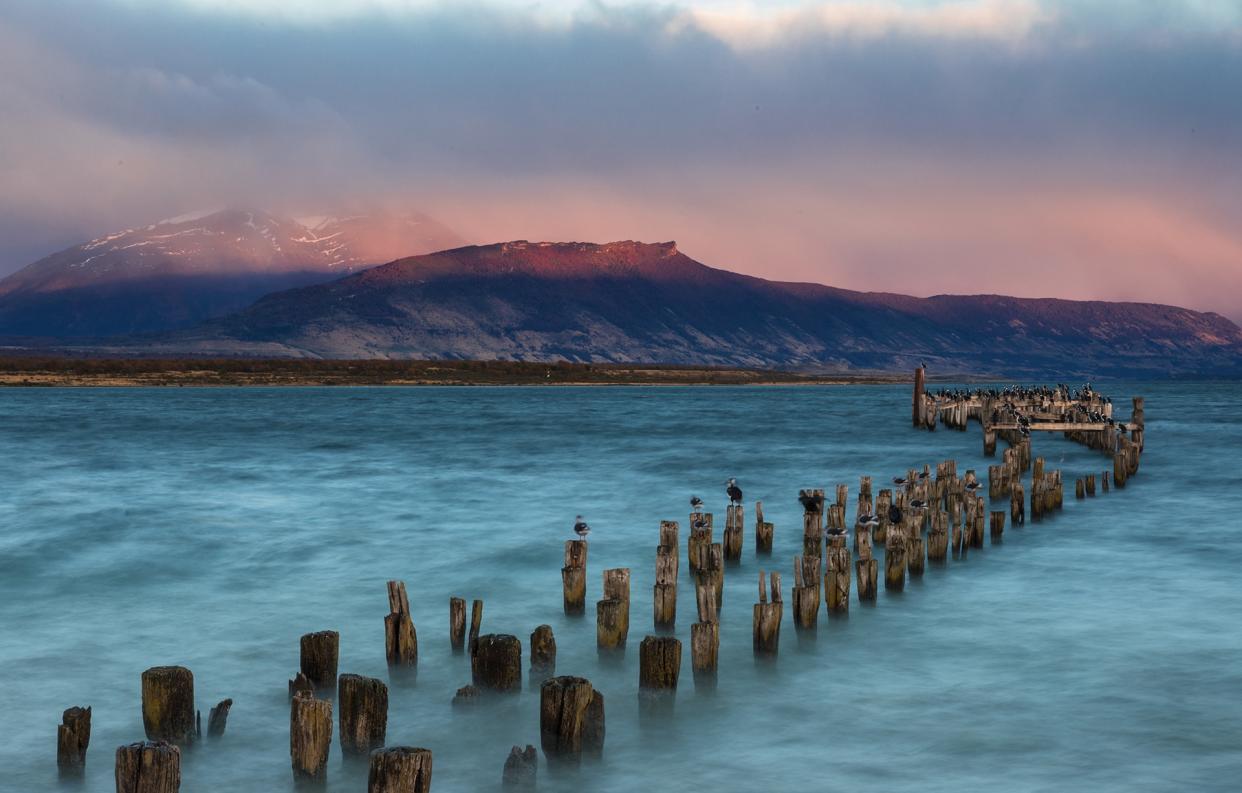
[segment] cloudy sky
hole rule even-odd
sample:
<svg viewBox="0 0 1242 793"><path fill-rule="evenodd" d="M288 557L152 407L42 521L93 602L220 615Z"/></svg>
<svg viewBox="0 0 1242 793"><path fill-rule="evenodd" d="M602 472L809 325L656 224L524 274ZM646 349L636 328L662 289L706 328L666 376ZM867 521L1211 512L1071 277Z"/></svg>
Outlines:
<svg viewBox="0 0 1242 793"><path fill-rule="evenodd" d="M708 264L770 277L912 293L985 292L1174 302L1242 319L1242 0L816 0L777 2L607 0L5 0L0 6L0 274L97 234L198 209L233 205L312 215L370 204L410 206L437 217L470 239L677 240L682 250Z"/></svg>

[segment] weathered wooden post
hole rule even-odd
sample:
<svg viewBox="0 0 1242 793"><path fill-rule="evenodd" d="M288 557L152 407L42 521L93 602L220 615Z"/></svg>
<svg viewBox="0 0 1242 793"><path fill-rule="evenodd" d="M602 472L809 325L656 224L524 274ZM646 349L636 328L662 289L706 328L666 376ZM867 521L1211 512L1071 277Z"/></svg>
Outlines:
<svg viewBox="0 0 1242 793"><path fill-rule="evenodd" d="M115 757L115 788L118 793L177 793L180 788L180 749L175 745L163 741L131 743L118 748Z"/></svg>
<svg viewBox="0 0 1242 793"><path fill-rule="evenodd" d="M915 513L910 517L911 523L904 542L907 571L910 577L923 575L925 568L926 552L925 541L922 536L919 526L922 520L922 514Z"/></svg>
<svg viewBox="0 0 1242 793"><path fill-rule="evenodd" d="M743 544L744 520L743 509L742 505L731 505L727 508L726 517L726 526L723 537L723 553L725 561L736 562L740 561Z"/></svg>
<svg viewBox="0 0 1242 793"><path fill-rule="evenodd" d="M1002 538L1005 522L1005 511L990 511L990 536L993 544L999 542Z"/></svg>
<svg viewBox="0 0 1242 793"><path fill-rule="evenodd" d="M1025 493L1023 485L1019 482L1015 482L1012 487L1010 498L1010 526L1025 525Z"/></svg>
<svg viewBox="0 0 1242 793"><path fill-rule="evenodd" d="M820 599L820 557L794 557L794 585L792 589L793 612L795 628L803 630L816 628Z"/></svg>
<svg viewBox="0 0 1242 793"><path fill-rule="evenodd" d="M851 582L851 555L844 535L835 535L829 538L827 552L827 570L824 581L826 607L829 613L848 611Z"/></svg>
<svg viewBox="0 0 1242 793"><path fill-rule="evenodd" d="M187 746L199 737L197 716L194 705L194 680L190 670L180 666L152 667L143 672L141 679L143 724L148 741L162 741Z"/></svg>
<svg viewBox="0 0 1242 793"><path fill-rule="evenodd" d="M864 516L873 514L872 497L872 478L869 476L861 476L856 516L860 518ZM855 546L855 552L859 551Z"/></svg>
<svg viewBox="0 0 1242 793"><path fill-rule="evenodd" d="M431 790L432 770L432 751L422 748L402 746L381 748L371 753L368 780L368 793L427 793Z"/></svg>
<svg viewBox="0 0 1242 793"><path fill-rule="evenodd" d="M602 752L605 735L605 712L603 695L594 689L589 681L582 677L560 676L545 681L540 690L540 725L541 745L547 761L577 763L583 753L598 755Z"/></svg>
<svg viewBox="0 0 1242 793"><path fill-rule="evenodd" d="M1075 480L1075 495L1076 499L1081 500L1086 497L1086 489L1084 480L1081 477Z"/></svg>
<svg viewBox="0 0 1242 793"><path fill-rule="evenodd" d="M449 605L450 637L451 648L455 654L463 651L465 644L466 620L465 599L458 597L451 597Z"/></svg>
<svg viewBox="0 0 1242 793"><path fill-rule="evenodd" d="M700 555L702 559L702 565L696 574L696 586L703 585L711 586L715 593L716 608L721 608L723 601L723 585L724 581L723 562L723 553L721 543L712 543L706 547Z"/></svg>
<svg viewBox="0 0 1242 793"><path fill-rule="evenodd" d="M562 572L564 610L567 615L580 615L585 612L586 586L587 542L583 540L571 540L565 542L564 565Z"/></svg>
<svg viewBox="0 0 1242 793"><path fill-rule="evenodd" d="M471 611L471 619L467 645L470 655L473 656L476 647L476 643L481 631L481 621L483 614L483 601L479 599L472 600Z"/></svg>
<svg viewBox="0 0 1242 793"><path fill-rule="evenodd" d="M900 591L904 589L906 569L905 558L905 537L895 526L888 534L885 546L885 558L886 566L885 585L886 591Z"/></svg>
<svg viewBox="0 0 1242 793"><path fill-rule="evenodd" d="M654 623L656 628L671 629L675 624L676 616L677 577L678 556L676 547L661 545L657 547L656 564L656 582L653 588L653 601Z"/></svg>
<svg viewBox="0 0 1242 793"><path fill-rule="evenodd" d="M948 532L948 513L938 508L932 512L931 526L927 536L927 560L935 562L943 562L947 559L949 541Z"/></svg>
<svg viewBox="0 0 1242 793"><path fill-rule="evenodd" d="M336 688L337 680L339 649L339 632L329 630L305 634L300 638L300 660L301 670L317 690L330 691Z"/></svg>
<svg viewBox="0 0 1242 793"><path fill-rule="evenodd" d="M416 666L418 653L416 631L412 619L405 584L401 581L387 581L387 590L390 612L385 618L385 643L387 660L389 667L407 667Z"/></svg>
<svg viewBox="0 0 1242 793"><path fill-rule="evenodd" d="M386 733L388 702L388 690L386 685L378 679L351 674L341 674L338 680L338 698L337 702L340 740L343 753L347 755L365 755L384 745Z"/></svg>
<svg viewBox="0 0 1242 793"><path fill-rule="evenodd" d="M996 452L996 442L997 444L996 432L987 424L985 424L983 446L983 454L987 457L994 457Z"/></svg>
<svg viewBox="0 0 1242 793"><path fill-rule="evenodd" d="M222 737L226 729L227 719L233 703L232 698L223 700L210 709L208 723L208 737L214 738Z"/></svg>
<svg viewBox="0 0 1242 793"><path fill-rule="evenodd" d="M884 544L887 539L888 529L890 525L889 514L890 508L893 504L893 493L891 489L881 489L878 493L876 501L876 517L880 520L873 534L874 542Z"/></svg>
<svg viewBox="0 0 1242 793"><path fill-rule="evenodd" d="M674 637L664 636L646 636L640 644L640 664L639 677L640 695L650 695L675 691L678 681L682 655L681 642Z"/></svg>
<svg viewBox="0 0 1242 793"><path fill-rule="evenodd" d="M557 647L551 626L545 624L537 627L530 636L530 673L532 681L541 683L545 680L555 675L556 657Z"/></svg>
<svg viewBox="0 0 1242 793"><path fill-rule="evenodd" d="M771 572L771 602L767 602L764 597L763 580L764 572L760 571L760 602L755 604L753 612L753 649L756 655L767 656L778 654L780 627L783 612L783 604L780 591L780 575L776 572Z"/></svg>
<svg viewBox="0 0 1242 793"><path fill-rule="evenodd" d="M692 513L690 517L690 533L687 544L688 560L688 569L692 575L697 574L701 568L707 564L707 550L712 543L713 527L713 517L711 513Z"/></svg>
<svg viewBox="0 0 1242 793"><path fill-rule="evenodd" d="M1126 485L1128 474L1128 467L1126 453L1123 448L1114 453L1113 460L1113 485L1119 489L1123 489Z"/></svg>
<svg viewBox="0 0 1242 793"><path fill-rule="evenodd" d="M618 568L603 571L603 587L604 599L597 603L597 644L600 649L613 649L623 647L628 635L629 622L630 572L628 568Z"/></svg>
<svg viewBox="0 0 1242 793"><path fill-rule="evenodd" d="M696 689L714 689L717 674L719 643L719 626L717 622L702 621L691 624L691 643L692 665Z"/></svg>
<svg viewBox="0 0 1242 793"><path fill-rule="evenodd" d="M803 536L803 556L822 557L823 513L822 507L824 496L824 489L801 489L799 495L806 505L804 509Z"/></svg>
<svg viewBox="0 0 1242 793"><path fill-rule="evenodd" d="M1140 454L1144 449L1145 420L1144 397L1137 396L1132 398L1132 413L1130 423L1132 426L1131 435L1131 439Z"/></svg>
<svg viewBox="0 0 1242 793"><path fill-rule="evenodd" d="M489 634L478 637L471 660L472 684L479 688L501 693L518 693L521 689L521 642L516 636L502 634Z"/></svg>
<svg viewBox="0 0 1242 793"><path fill-rule="evenodd" d="M62 720L57 732L57 763L60 776L67 778L79 777L83 775L91 731L91 707L72 707L63 711Z"/></svg>
<svg viewBox="0 0 1242 793"><path fill-rule="evenodd" d="M912 421L914 428L919 429L924 428L926 424L925 376L925 368L921 366L915 370L914 381L912 416Z"/></svg>
<svg viewBox="0 0 1242 793"><path fill-rule="evenodd" d="M1096 477L1094 474L1086 475L1085 482L1085 489L1087 497L1094 497L1096 494Z"/></svg>
<svg viewBox="0 0 1242 793"><path fill-rule="evenodd" d="M524 750L516 745L511 748L510 753L504 764L502 774L502 787L509 789L535 790L537 781L538 758L535 746L527 745Z"/></svg>
<svg viewBox="0 0 1242 793"><path fill-rule="evenodd" d="M770 522L765 522L763 518L762 501L755 501L756 520L755 529L755 537L756 555L771 555L772 547L774 532L774 525Z"/></svg>
<svg viewBox="0 0 1242 793"><path fill-rule="evenodd" d="M1110 490L1110 473L1106 470L1102 472L1101 478L1102 486L1102 491L1107 494Z"/></svg>
<svg viewBox="0 0 1242 793"><path fill-rule="evenodd" d="M290 727L290 752L293 776L296 783L325 781L326 767L330 751L332 735L332 705L330 701L316 699L313 693L304 691L294 696L291 702Z"/></svg>
<svg viewBox="0 0 1242 793"><path fill-rule="evenodd" d="M288 681L288 694L290 699L302 692L315 693L315 688L305 674L299 671L294 678Z"/></svg>

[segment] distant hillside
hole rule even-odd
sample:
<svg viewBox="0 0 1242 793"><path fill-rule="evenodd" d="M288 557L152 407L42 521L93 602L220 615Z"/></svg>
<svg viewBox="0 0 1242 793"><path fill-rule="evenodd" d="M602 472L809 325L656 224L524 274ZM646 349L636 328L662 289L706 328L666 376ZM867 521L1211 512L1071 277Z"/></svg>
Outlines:
<svg viewBox="0 0 1242 793"><path fill-rule="evenodd" d="M0 336L64 338L98 337L181 328L243 308L265 293L326 281L398 257L438 250L460 244L461 240L441 225L421 215L375 215L315 219L308 224L253 210L227 210L207 214L189 215L140 228L116 232L46 257L0 281Z"/></svg>
<svg viewBox="0 0 1242 793"><path fill-rule="evenodd" d="M243 311L184 332L149 340L130 349L157 353L375 358L561 360L584 362L650 362L805 370L908 370L924 359L938 372L1049 373L1090 376L1113 375L1242 374L1242 330L1221 316L1161 305L979 296L941 296L924 299L885 293L861 293L814 284L774 282L707 267L680 253L674 243L537 243L517 242L457 249L403 259L331 282L269 295Z"/></svg>

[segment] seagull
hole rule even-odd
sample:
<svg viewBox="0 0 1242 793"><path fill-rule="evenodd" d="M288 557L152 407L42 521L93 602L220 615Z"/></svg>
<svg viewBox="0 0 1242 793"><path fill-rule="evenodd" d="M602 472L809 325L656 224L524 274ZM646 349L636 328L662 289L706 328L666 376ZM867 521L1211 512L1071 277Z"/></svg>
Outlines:
<svg viewBox="0 0 1242 793"><path fill-rule="evenodd" d="M732 504L741 504L743 496L742 491L737 485L736 479L731 477L728 480L726 484L726 492L729 497Z"/></svg>
<svg viewBox="0 0 1242 793"><path fill-rule="evenodd" d="M806 512L822 512L824 497L813 492L815 491L809 491L799 495L799 501Z"/></svg>
<svg viewBox="0 0 1242 793"><path fill-rule="evenodd" d="M965 484L965 489L972 493L978 489L982 486L980 482L976 481L972 481Z"/></svg>
<svg viewBox="0 0 1242 793"><path fill-rule="evenodd" d="M880 523L880 519L876 516L872 514L866 514L858 517L857 522L858 525L870 527L877 527Z"/></svg>
<svg viewBox="0 0 1242 793"><path fill-rule="evenodd" d="M903 514L901 509L895 505L889 506L888 515L889 522L893 524L900 524L903 518Z"/></svg>
<svg viewBox="0 0 1242 793"><path fill-rule="evenodd" d="M908 482L907 478L899 477L893 477L893 484L900 486L905 486Z"/></svg>
<svg viewBox="0 0 1242 793"><path fill-rule="evenodd" d="M694 513L700 513L703 507L703 503L702 499L696 496L691 496L690 501L690 505Z"/></svg>
<svg viewBox="0 0 1242 793"><path fill-rule="evenodd" d="M834 527L827 529L826 534L832 537L842 536L846 535L846 529L842 527Z"/></svg>
<svg viewBox="0 0 1242 793"><path fill-rule="evenodd" d="M921 481L926 480L929 476L929 472L923 471L918 474L917 478Z"/></svg>
<svg viewBox="0 0 1242 793"><path fill-rule="evenodd" d="M590 531L590 527L584 520L582 515L577 515L573 529L579 538L585 540Z"/></svg>
<svg viewBox="0 0 1242 793"><path fill-rule="evenodd" d="M918 510L922 510L928 507L927 502L919 499L914 499L907 503L911 509Z"/></svg>

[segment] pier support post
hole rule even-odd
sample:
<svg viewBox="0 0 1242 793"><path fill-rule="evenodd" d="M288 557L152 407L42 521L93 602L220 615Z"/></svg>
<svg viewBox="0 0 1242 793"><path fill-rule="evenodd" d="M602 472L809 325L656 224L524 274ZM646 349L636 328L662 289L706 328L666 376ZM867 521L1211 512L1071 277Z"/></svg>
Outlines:
<svg viewBox="0 0 1242 793"><path fill-rule="evenodd" d="M756 520L755 529L755 539L756 555L771 555L774 529L773 523L764 521L761 501L755 501Z"/></svg>
<svg viewBox="0 0 1242 793"><path fill-rule="evenodd" d="M451 648L455 654L463 651L465 646L466 616L465 599L458 597L451 597L449 605L450 639Z"/></svg>
<svg viewBox="0 0 1242 793"><path fill-rule="evenodd" d="M402 746L384 748L371 753L370 758L367 793L427 793L431 790L432 770L432 751L422 748Z"/></svg>
<svg viewBox="0 0 1242 793"><path fill-rule="evenodd" d="M502 634L487 634L479 637L475 644L475 650L471 659L472 684L479 688L501 693L518 693L521 688L521 642L516 636Z"/></svg>
<svg viewBox="0 0 1242 793"><path fill-rule="evenodd" d="M545 681L540 690L540 732L542 749L549 763L558 762L578 763L584 753L597 755L602 751L605 734L604 696L596 691L588 680L580 677L560 676Z"/></svg>
<svg viewBox="0 0 1242 793"><path fill-rule="evenodd" d="M90 707L71 707L62 712L62 721L57 730L57 763L60 776L67 778L81 777L84 773L86 757L91 733L91 718L92 712Z"/></svg>
<svg viewBox="0 0 1242 793"><path fill-rule="evenodd" d="M532 681L540 683L555 675L557 647L551 626L545 624L537 627L530 636L530 673Z"/></svg>
<svg viewBox="0 0 1242 793"><path fill-rule="evenodd" d="M765 599L763 583L764 573L760 571L760 602L755 604L753 612L753 649L756 655L770 656L778 653L780 626L783 613L783 605L780 589L780 575L776 572L771 572L771 603Z"/></svg>
<svg viewBox="0 0 1242 793"><path fill-rule="evenodd" d="M301 670L317 691L333 691L337 685L339 646L339 632L328 630L303 635L300 640L300 658Z"/></svg>
<svg viewBox="0 0 1242 793"><path fill-rule="evenodd" d="M180 749L175 745L162 741L134 743L119 747L116 752L115 765L115 788L118 793L178 793L180 786Z"/></svg>
<svg viewBox="0 0 1242 793"><path fill-rule="evenodd" d="M565 542L564 566L562 570L564 612L568 615L580 615L585 613L586 585L587 542L583 540L571 540Z"/></svg>
<svg viewBox="0 0 1242 793"><path fill-rule="evenodd" d="M367 755L373 750L384 745L386 733L388 704L388 688L381 680L352 674L341 674L338 679L338 701L339 736L343 753L347 755Z"/></svg>
<svg viewBox="0 0 1242 793"><path fill-rule="evenodd" d="M905 538L896 526L888 532L885 548L885 558L886 566L885 585L886 591L900 591L904 589L906 571L905 556Z"/></svg>
<svg viewBox="0 0 1242 793"><path fill-rule="evenodd" d="M290 756L295 783L324 782L332 737L332 705L331 701L315 699L313 692L302 691L296 694L291 701L290 726Z"/></svg>
<svg viewBox="0 0 1242 793"><path fill-rule="evenodd" d="M197 717L194 705L194 680L191 670L178 666L152 667L143 672L141 680L142 698L142 712L145 733L149 741L162 741L180 745L188 745L199 737Z"/></svg>
<svg viewBox="0 0 1242 793"><path fill-rule="evenodd" d="M727 508L726 517L726 527L724 532L722 545L725 560L731 562L739 562L741 557L743 542L744 522L743 507L739 505L731 505Z"/></svg>
<svg viewBox="0 0 1242 793"><path fill-rule="evenodd" d="M830 537L827 551L828 555L827 571L825 576L824 585L826 608L829 613L848 612L851 583L851 556L844 535Z"/></svg>
<svg viewBox="0 0 1242 793"><path fill-rule="evenodd" d="M390 612L385 618L385 643L387 660L389 667L409 667L416 666L418 653L416 631L412 619L405 584L401 581L387 581L387 590Z"/></svg>
<svg viewBox="0 0 1242 793"><path fill-rule="evenodd" d="M639 651L640 659L639 678L640 696L644 694L648 695L676 691L682 659L682 648L680 640L669 636L647 636L641 641Z"/></svg>
<svg viewBox="0 0 1242 793"><path fill-rule="evenodd" d="M504 764L502 775L502 787L506 789L535 790L537 782L538 756L535 747L531 745L527 745L524 750L520 746L514 745Z"/></svg>

